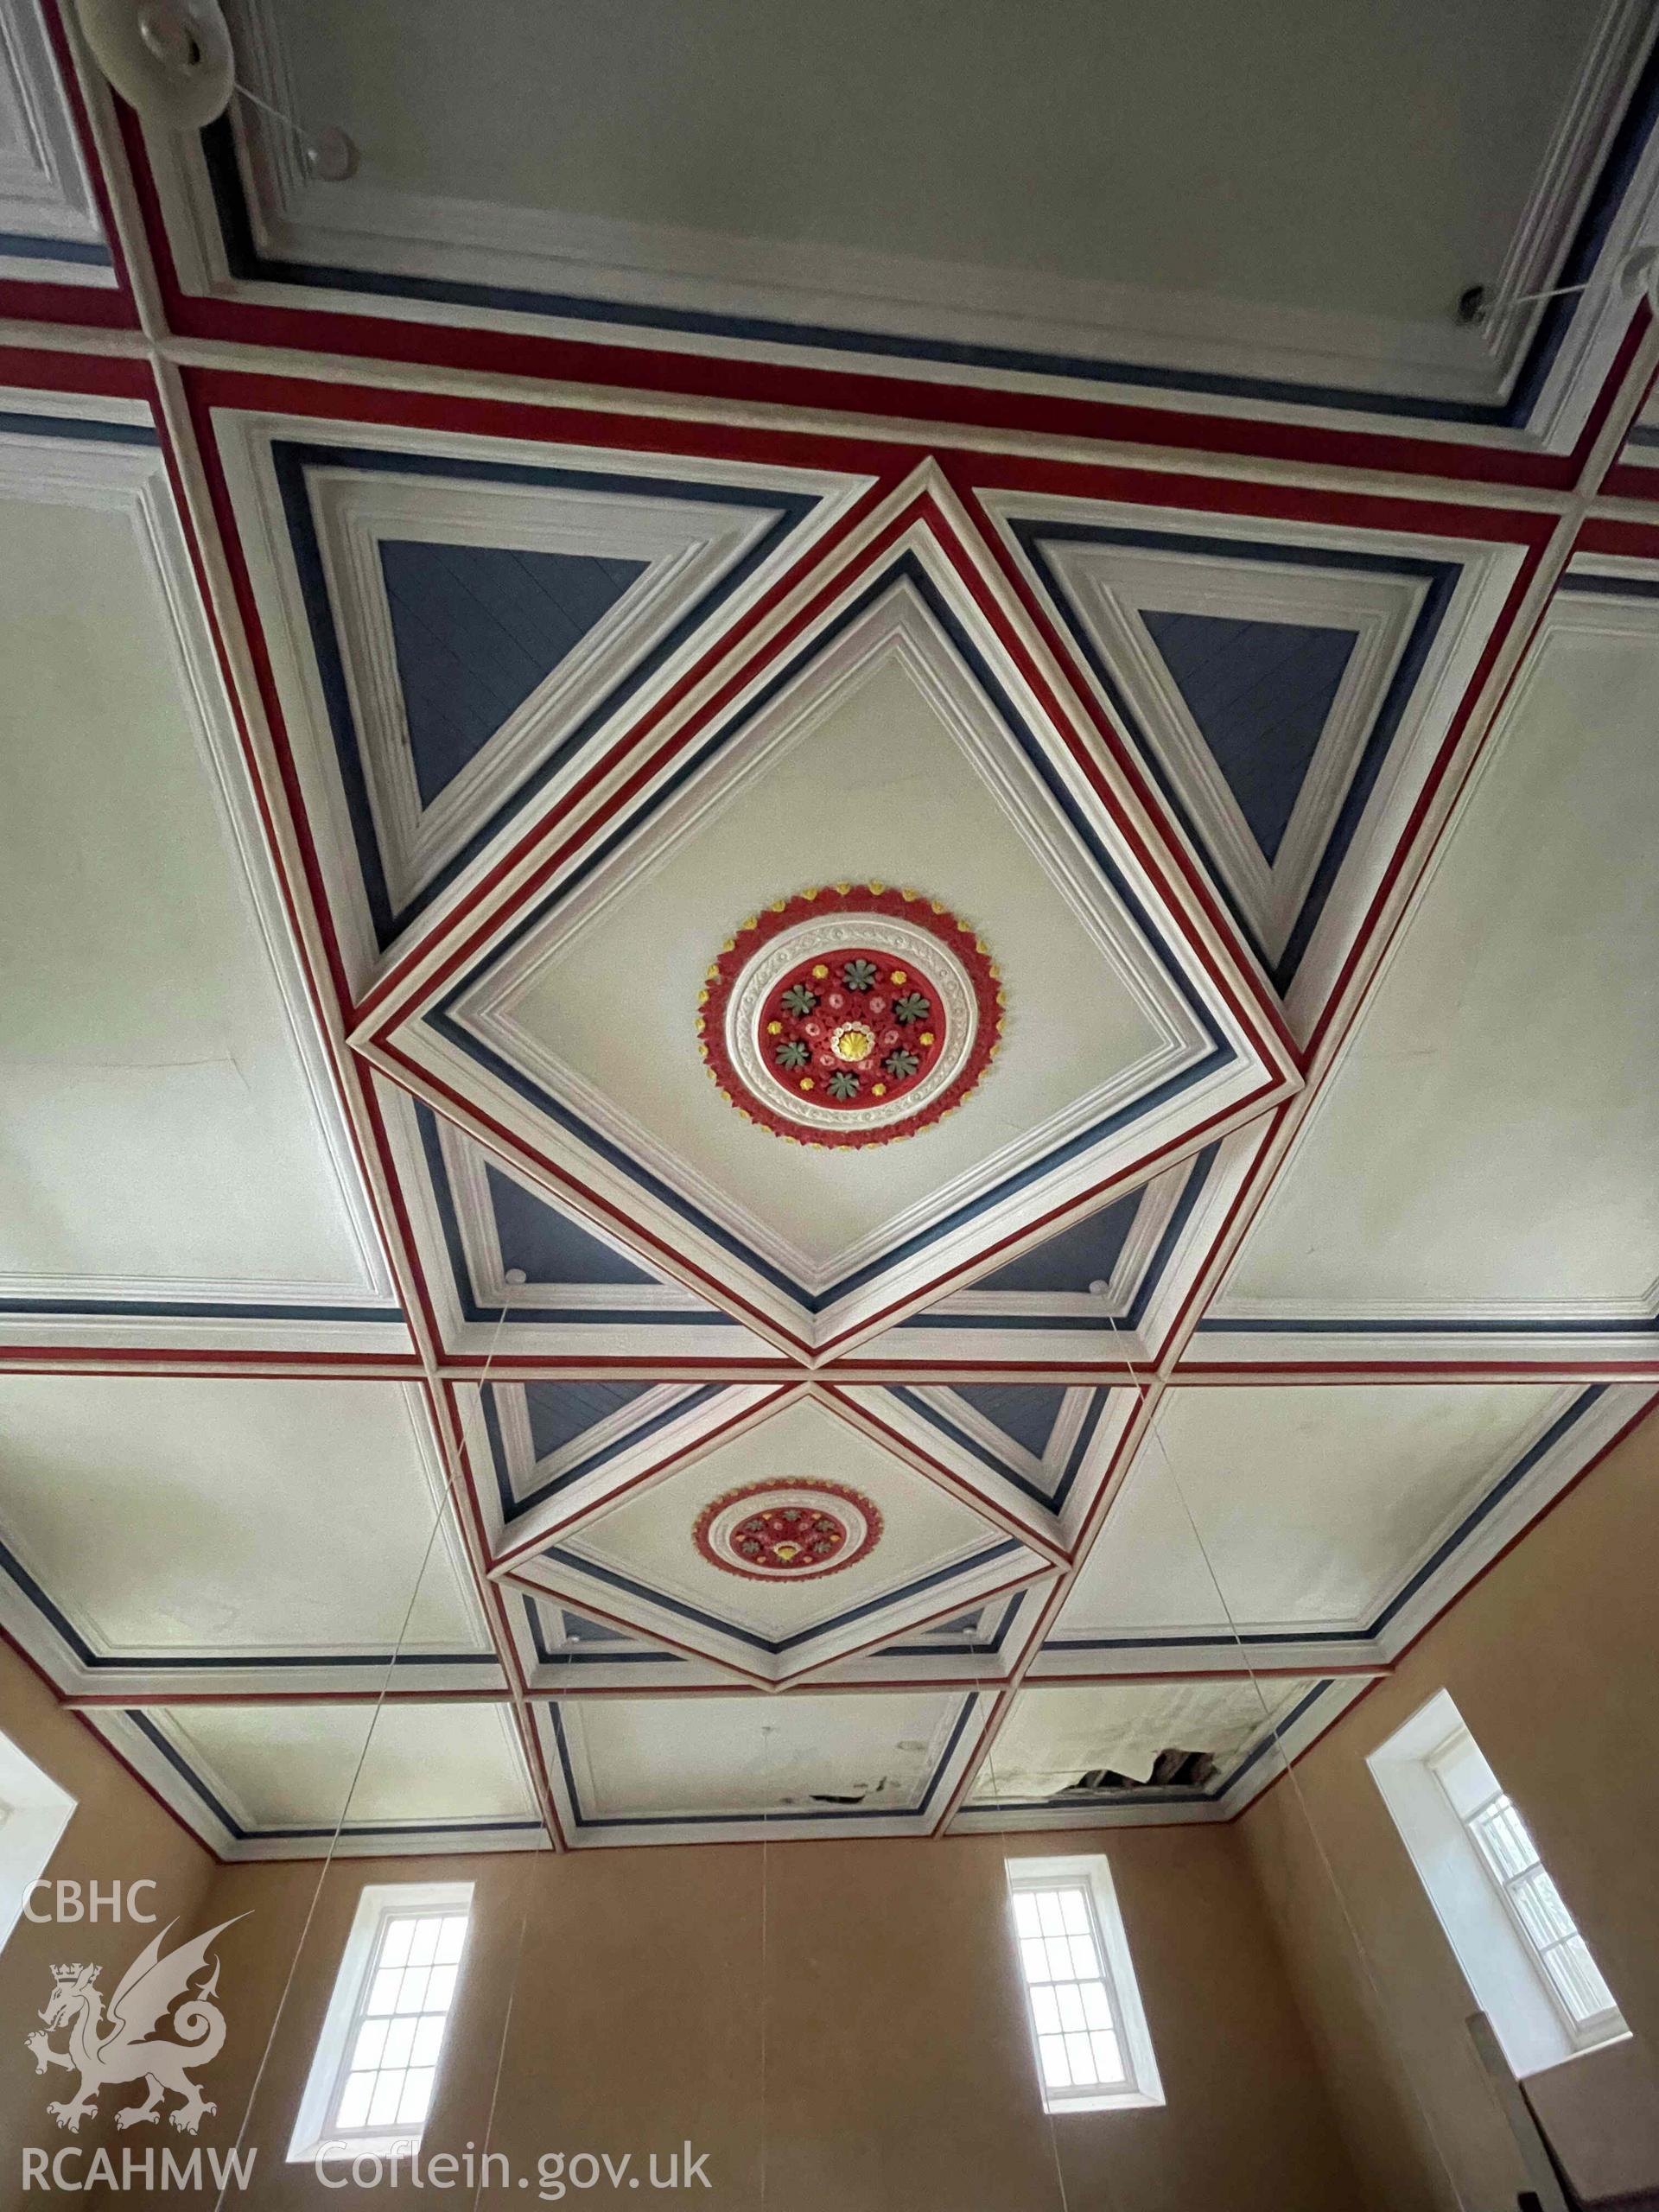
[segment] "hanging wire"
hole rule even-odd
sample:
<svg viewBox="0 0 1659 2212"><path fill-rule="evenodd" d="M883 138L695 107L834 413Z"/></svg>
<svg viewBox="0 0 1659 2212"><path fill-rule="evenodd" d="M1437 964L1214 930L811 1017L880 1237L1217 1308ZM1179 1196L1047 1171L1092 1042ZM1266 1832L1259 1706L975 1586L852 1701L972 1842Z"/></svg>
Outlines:
<svg viewBox="0 0 1659 2212"><path fill-rule="evenodd" d="M768 1951L769 1937L769 1808L762 1807L761 1873L760 2049L760 2212L766 2212L769 2178L768 2024L770 1993ZM761 1724L762 1744L766 1745L775 1732L771 1723Z"/></svg>
<svg viewBox="0 0 1659 2212"><path fill-rule="evenodd" d="M1238 1656L1267 1726L1282 1775L1287 1779L1358 1961L1379 2018L1392 2028L1390 2010L1323 1837L1310 1809L1296 1765L1286 1750L1282 1734L1190 1503L1160 1431L1161 1406L1153 1411L1141 1441L1154 1440L1166 1477L1186 1522ZM1467 2212L1467 2203L1427 2105L1396 2037L1395 2053L1421 2120L1460 2211ZM1147 1408L1151 1386L1141 1380L1110 1309L1106 1313L1118 1357L1128 1372L1141 1409Z"/></svg>
<svg viewBox="0 0 1659 2212"><path fill-rule="evenodd" d="M1070 2212L1070 2202L1053 2113L1050 2107L1041 2056L1035 2032L1022 1952L1019 1947L1012 1863L1001 1792L995 1770L996 1739L995 1733L987 1749L983 1766L989 1777L994 1821L1001 1818L1005 1824L993 1830L999 1849L1004 1883L1007 1939L1014 1945L1019 1980L1019 2000L1026 2017L1028 2041L1042 2110L1046 2125L1051 2160L1053 2167L1060 2212ZM1103 2173L1101 2212L1113 2212L1117 2201ZM979 1643L976 1641L973 1659L976 1681L982 1694L984 1685Z"/></svg>
<svg viewBox="0 0 1659 2212"><path fill-rule="evenodd" d="M473 2199L473 2212L477 2212L486 2174L510 2031L515 2009L527 1931L530 1891L537 1866L537 1854L524 1853L519 1885L520 1898L518 1928L480 2152L478 2175Z"/></svg>
<svg viewBox="0 0 1659 2212"><path fill-rule="evenodd" d="M428 1570L454 1494L456 1478L452 1470L444 1479L412 1587L394 1642L369 1710L369 1720L336 1821L327 1846L233 2141L227 2157L213 2212L224 2212L227 2192L237 2171L236 2154L242 2147L326 1883L336 1859L338 1848L389 1692L402 1656ZM504 1301L480 1378L480 1389L486 1385L509 1310Z"/></svg>

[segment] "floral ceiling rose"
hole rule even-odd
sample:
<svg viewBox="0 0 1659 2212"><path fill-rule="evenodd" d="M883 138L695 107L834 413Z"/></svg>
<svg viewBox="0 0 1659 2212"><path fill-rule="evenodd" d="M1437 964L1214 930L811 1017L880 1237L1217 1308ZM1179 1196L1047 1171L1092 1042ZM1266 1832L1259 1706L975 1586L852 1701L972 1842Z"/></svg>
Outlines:
<svg viewBox="0 0 1659 2212"><path fill-rule="evenodd" d="M778 900L741 924L708 970L696 1018L701 1053L723 1095L754 1125L794 1141L842 1148L887 1143L931 1127L957 1107L983 1076L999 1045L1004 999L996 968L973 928L925 894L878 884L816 887Z"/></svg>
<svg viewBox="0 0 1659 2212"><path fill-rule="evenodd" d="M705 1507L694 1527L694 1541L703 1557L727 1572L763 1580L812 1579L848 1567L872 1552L883 1530L880 1512L866 1497L839 1484L804 1478L794 1482L763 1481L726 1494Z"/></svg>

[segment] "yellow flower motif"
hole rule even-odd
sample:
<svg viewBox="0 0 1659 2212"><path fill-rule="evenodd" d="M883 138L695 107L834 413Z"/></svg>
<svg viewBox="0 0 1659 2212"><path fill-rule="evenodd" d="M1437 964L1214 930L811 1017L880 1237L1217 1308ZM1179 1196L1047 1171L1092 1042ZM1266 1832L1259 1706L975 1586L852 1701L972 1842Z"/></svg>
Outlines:
<svg viewBox="0 0 1659 2212"><path fill-rule="evenodd" d="M873 880L868 884L868 888L872 894L879 896L884 892L886 887L880 882Z"/></svg>
<svg viewBox="0 0 1659 2212"><path fill-rule="evenodd" d="M908 980L907 971L901 969L894 969L890 975L890 981L895 985L904 985Z"/></svg>
<svg viewBox="0 0 1659 2212"><path fill-rule="evenodd" d="M849 894L852 887L849 883L838 883L835 887L839 895L845 896Z"/></svg>
<svg viewBox="0 0 1659 2212"><path fill-rule="evenodd" d="M821 963L814 964L811 972L814 980L822 980L827 976L829 972L827 965Z"/></svg>
<svg viewBox="0 0 1659 2212"><path fill-rule="evenodd" d="M781 1033L783 1024L779 1021L775 1020L769 1022L766 1027L766 1033L774 1036Z"/></svg>
<svg viewBox="0 0 1659 2212"><path fill-rule="evenodd" d="M813 1079L810 1077L801 1078L798 1088L804 1091L811 1091L815 1087Z"/></svg>
<svg viewBox="0 0 1659 2212"><path fill-rule="evenodd" d="M931 1046L935 1041L934 1033L930 1031L922 1033L919 1041L924 1046Z"/></svg>
<svg viewBox="0 0 1659 2212"><path fill-rule="evenodd" d="M872 1087L872 1096L878 1098L886 1096L886 1085L880 1083L876 1083Z"/></svg>

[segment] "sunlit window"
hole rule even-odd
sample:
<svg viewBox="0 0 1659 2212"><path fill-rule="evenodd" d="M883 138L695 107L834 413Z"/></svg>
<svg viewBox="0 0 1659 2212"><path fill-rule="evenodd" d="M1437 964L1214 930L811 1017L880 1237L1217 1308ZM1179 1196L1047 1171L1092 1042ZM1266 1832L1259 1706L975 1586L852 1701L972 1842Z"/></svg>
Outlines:
<svg viewBox="0 0 1659 2212"><path fill-rule="evenodd" d="M393 2127L419 2127L425 2122L467 1929L467 1914L388 1912L380 1923L378 1942L350 2037L346 2064L329 2125L329 2133L341 2136Z"/></svg>
<svg viewBox="0 0 1659 2212"><path fill-rule="evenodd" d="M1107 2108L1163 2102L1147 2030L1106 1861L1098 1856L1060 1860L1029 1859L1010 1862L1009 1884L1014 1919L1045 2106L1049 2111Z"/></svg>
<svg viewBox="0 0 1659 2212"><path fill-rule="evenodd" d="M432 2106L448 2018L464 1961L472 1895L470 1884L372 1885L364 1889L336 1982L289 2155L291 2160L416 2149Z"/></svg>
<svg viewBox="0 0 1659 2212"><path fill-rule="evenodd" d="M1628 2033L1611 1988L1538 1851L1523 1814L1503 1787L1447 1692L1442 1688L1368 1756L1368 1764L1478 2005L1484 2014L1512 2074L1522 2080Z"/></svg>
<svg viewBox="0 0 1659 2212"><path fill-rule="evenodd" d="M1618 2031L1624 2027L1615 1999L1539 1854L1523 1820L1507 1795L1499 1790L1463 1821L1522 1938L1578 2041Z"/></svg>

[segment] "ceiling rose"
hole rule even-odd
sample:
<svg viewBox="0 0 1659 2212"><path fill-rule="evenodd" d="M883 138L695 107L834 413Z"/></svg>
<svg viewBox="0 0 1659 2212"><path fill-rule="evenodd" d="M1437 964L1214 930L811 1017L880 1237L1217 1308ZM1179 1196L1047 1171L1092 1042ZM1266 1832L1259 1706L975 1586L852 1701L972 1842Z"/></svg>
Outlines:
<svg viewBox="0 0 1659 2212"><path fill-rule="evenodd" d="M706 1507L695 1525L694 1540L702 1556L723 1570L760 1580L809 1580L838 1571L868 1555L880 1537L882 1522L879 1510L861 1494L834 1483L804 1479L791 1483L764 1481L725 1494Z"/></svg>
<svg viewBox="0 0 1659 2212"><path fill-rule="evenodd" d="M887 1143L929 1128L958 1106L983 1075L999 1045L1004 1000L997 969L975 931L935 899L879 884L840 884L780 898L740 925L708 971L697 1014L700 1051L723 1095L755 1125L794 1141L842 1148Z"/></svg>

